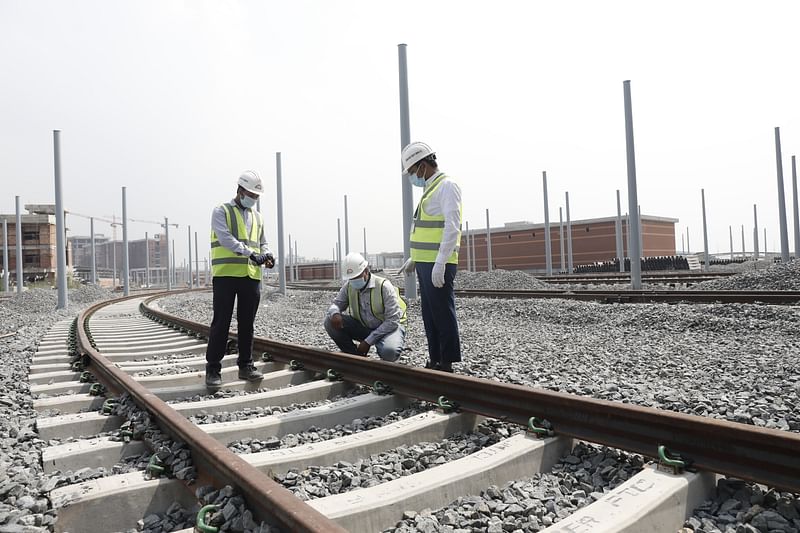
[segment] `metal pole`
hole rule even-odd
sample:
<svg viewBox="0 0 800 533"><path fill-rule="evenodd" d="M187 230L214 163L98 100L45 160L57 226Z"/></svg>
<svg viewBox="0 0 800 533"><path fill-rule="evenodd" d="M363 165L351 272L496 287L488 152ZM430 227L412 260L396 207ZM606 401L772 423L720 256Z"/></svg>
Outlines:
<svg viewBox="0 0 800 533"><path fill-rule="evenodd" d="M332 265L333 279L335 280L337 279L336 272L336 265L337 259L336 252L336 248L335 245L332 249Z"/></svg>
<svg viewBox="0 0 800 533"><path fill-rule="evenodd" d="M470 247L472 251L472 263L473 271L477 271L476 260L476 255L475 236L475 232L471 232L470 241Z"/></svg>
<svg viewBox="0 0 800 533"><path fill-rule="evenodd" d="M745 243L745 232L744 225L741 225L741 232L742 252L742 258L744 259L746 258Z"/></svg>
<svg viewBox="0 0 800 533"><path fill-rule="evenodd" d="M795 156L793 154L791 157L792 178L793 198L793 218L794 240L794 247L795 259L800 258L800 207L798 203L798 194L797 177Z"/></svg>
<svg viewBox="0 0 800 533"><path fill-rule="evenodd" d="M145 286L149 289L151 284L150 279L150 262L149 237L148 232L145 232L145 257L146 261L145 270Z"/></svg>
<svg viewBox="0 0 800 533"><path fill-rule="evenodd" d="M126 187L122 186L122 209L123 245L123 290L124 296L128 296L130 288L129 269L128 233L126 198Z"/></svg>
<svg viewBox="0 0 800 533"><path fill-rule="evenodd" d="M187 228L188 232L188 269L189 287L190 289L194 288L193 278L192 273L193 272L192 267L192 263L191 259L192 255L192 236L191 227L189 224Z"/></svg>
<svg viewBox="0 0 800 533"><path fill-rule="evenodd" d="M759 245L758 230L757 211L757 207L755 203L753 207L754 217L754 257L757 261L759 257Z"/></svg>
<svg viewBox="0 0 800 533"><path fill-rule="evenodd" d="M94 226L94 217L90 217L90 228L91 266L91 283L95 284L98 282L96 266L96 246Z"/></svg>
<svg viewBox="0 0 800 533"><path fill-rule="evenodd" d="M17 293L21 295L24 285L23 265L22 246L22 233L21 228L22 224L20 208L20 196L15 196L16 210L16 221L15 226L16 248L16 275Z"/></svg>
<svg viewBox="0 0 800 533"><path fill-rule="evenodd" d="M349 222L347 200L347 195L344 195L344 210L345 244L345 255L350 254L349 241Z"/></svg>
<svg viewBox="0 0 800 533"><path fill-rule="evenodd" d="M764 227L763 230L764 234L764 238L763 242L764 246L764 259L768 258L767 254L768 250L767 231L766 227Z"/></svg>
<svg viewBox="0 0 800 533"><path fill-rule="evenodd" d="M115 290L117 285L116 283L117 277L117 260L116 249L117 247L116 240L113 240L112 255L113 266L112 269L112 290ZM116 224L115 217L112 217L113 223L114 233L116 232L115 227L116 229Z"/></svg>
<svg viewBox="0 0 800 533"><path fill-rule="evenodd" d="M640 252L644 258L645 254L643 243L643 232L644 234L641 213L641 206L638 206L637 213L640 231L639 232L639 246Z"/></svg>
<svg viewBox="0 0 800 533"><path fill-rule="evenodd" d="M165 267L164 271L166 278L166 287L167 291L172 290L171 265L170 257L169 236L169 226L168 219L166 216L164 219L165 236L166 248L166 256Z"/></svg>
<svg viewBox="0 0 800 533"><path fill-rule="evenodd" d="M704 189L701 189L702 211L703 228L704 248L704 265L703 270L708 271L710 266L709 257L708 240L705 202Z"/></svg>
<svg viewBox="0 0 800 533"><path fill-rule="evenodd" d="M410 122L406 44L398 44L399 99L401 150L410 143ZM401 172L402 207L403 211L402 221L403 225L403 249L405 258L410 258L410 229L412 222L414 208L412 187L405 173ZM415 272L404 274L405 297L409 300L415 300L417 296L417 286Z"/></svg>
<svg viewBox="0 0 800 533"><path fill-rule="evenodd" d="M685 238L682 232L681 234L681 252L685 252Z"/></svg>
<svg viewBox="0 0 800 533"><path fill-rule="evenodd" d="M559 233L560 255L560 271L562 274L565 270L565 258L564 235L563 212L561 207L559 207Z"/></svg>
<svg viewBox="0 0 800 533"><path fill-rule="evenodd" d="M8 244L8 240L7 219L4 218L3 223L3 240L4 244L3 255L3 264L4 274L3 281L4 293L8 294L9 290L9 282L10 276L9 263Z"/></svg>
<svg viewBox="0 0 800 533"><path fill-rule="evenodd" d="M689 233L689 229L687 225L686 232L686 252L687 254L690 253L690 248Z"/></svg>
<svg viewBox="0 0 800 533"><path fill-rule="evenodd" d="M567 265L568 269L567 274L571 275L573 272L573 252L572 245L571 222L569 202L569 196L568 192L565 192L566 206L565 204L566 214L566 233L567 255Z"/></svg>
<svg viewBox="0 0 800 533"><path fill-rule="evenodd" d="M638 201L636 176L634 140L630 80L623 81L624 95L625 119L628 186L628 197L629 207L628 212L633 214L637 212ZM640 290L642 285L641 276L641 251L638 238L640 229L637 217L631 215L631 233L637 237L630 240L634 248L630 251L631 261L631 289Z"/></svg>
<svg viewBox="0 0 800 533"><path fill-rule="evenodd" d="M366 231L366 227L364 227L363 230L363 245L364 255L363 253L365 260L367 257L367 246Z"/></svg>
<svg viewBox="0 0 800 533"><path fill-rule="evenodd" d="M171 252L172 264L172 271L173 283L177 286L179 285L178 281L176 261L175 248L175 241L174 238L171 242L172 254Z"/></svg>
<svg viewBox="0 0 800 533"><path fill-rule="evenodd" d="M544 220L545 226L544 230L545 260L545 266L546 276L552 276L552 256L550 231L548 197L547 180L546 171L542 171L543 181Z"/></svg>
<svg viewBox="0 0 800 533"><path fill-rule="evenodd" d="M339 273L337 277L340 276L342 271L341 266L342 257L341 252L341 219L337 218L337 267Z"/></svg>
<svg viewBox="0 0 800 533"><path fill-rule="evenodd" d="M57 309L66 309L68 305L67 294L66 259L65 227L61 178L60 145L60 130L53 130L54 154L55 193L56 243L56 279L58 294L57 305Z"/></svg>
<svg viewBox="0 0 800 533"><path fill-rule="evenodd" d="M299 274L300 274L298 261L297 260L298 256L297 249L297 242L295 239L294 244L293 269L294 268L295 269L294 276L295 281L299 280Z"/></svg>
<svg viewBox="0 0 800 533"><path fill-rule="evenodd" d="M198 253L198 236L196 230L194 234L195 240L195 245L194 249L195 253L195 269L197 280L196 286L199 288L200 284L199 266Z"/></svg>
<svg viewBox="0 0 800 533"><path fill-rule="evenodd" d="M465 221L465 240L467 256L467 271L472 271L472 250L470 244L470 238L469 225L468 221Z"/></svg>
<svg viewBox="0 0 800 533"><path fill-rule="evenodd" d="M622 229L621 207L620 194L620 190L616 190L617 206L617 216L615 226L616 254L619 260L619 272L625 272Z"/></svg>
<svg viewBox="0 0 800 533"><path fill-rule="evenodd" d="M779 213L780 231L781 261L786 264L790 261L787 220L785 201L785 193L783 176L782 155L781 151L780 132L779 127L775 127L775 140L778 190ZM766 238L764 243L766 252L767 246Z"/></svg>
<svg viewBox="0 0 800 533"><path fill-rule="evenodd" d="M276 152L276 170L277 192L277 208L278 254L281 262L285 261L284 236L283 205L282 196L282 179L281 156L281 152ZM286 295L286 278L285 265L279 264L279 291L281 295Z"/></svg>
<svg viewBox="0 0 800 533"><path fill-rule="evenodd" d="M492 272L492 251L491 234L491 230L489 218L489 211L490 210L486 209L486 230L487 252L487 272Z"/></svg>
<svg viewBox="0 0 800 533"><path fill-rule="evenodd" d="M294 282L293 270L292 265L292 243L291 234L288 234L288 255L286 259L287 266L288 270L288 278L289 282Z"/></svg>

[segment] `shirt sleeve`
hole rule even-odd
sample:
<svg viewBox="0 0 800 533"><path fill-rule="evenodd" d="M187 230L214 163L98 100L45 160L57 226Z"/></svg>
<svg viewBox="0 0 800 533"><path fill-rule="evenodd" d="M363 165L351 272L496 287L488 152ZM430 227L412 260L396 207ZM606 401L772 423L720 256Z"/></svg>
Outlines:
<svg viewBox="0 0 800 533"><path fill-rule="evenodd" d="M214 232L220 244L229 250L239 255L249 255L249 251L244 244L233 237L230 232L227 226L225 211L224 207L219 206L213 209L211 225Z"/></svg>
<svg viewBox="0 0 800 533"><path fill-rule="evenodd" d="M336 314L342 313L344 311L348 308L347 284L344 284L335 298L332 304L328 309L327 313L327 317L331 317Z"/></svg>
<svg viewBox="0 0 800 533"><path fill-rule="evenodd" d="M457 183L448 178L444 183L441 184L437 192L440 196L440 202L444 219L444 225L443 234L436 260L437 263L446 263L458 244L461 222L461 190Z"/></svg>
<svg viewBox="0 0 800 533"><path fill-rule="evenodd" d="M400 307L398 299L399 297L394 287L388 279L383 283L382 292L384 304L384 321L374 330L370 333L364 341L373 346L378 341L387 335L395 331L400 325L400 321L402 317L402 310Z"/></svg>

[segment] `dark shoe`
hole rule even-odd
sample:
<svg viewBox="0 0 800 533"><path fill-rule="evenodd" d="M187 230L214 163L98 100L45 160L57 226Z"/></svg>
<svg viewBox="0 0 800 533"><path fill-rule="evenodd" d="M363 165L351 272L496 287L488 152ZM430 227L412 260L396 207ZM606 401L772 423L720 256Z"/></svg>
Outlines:
<svg viewBox="0 0 800 533"><path fill-rule="evenodd" d="M221 376L218 371L212 371L206 370L205 383L208 388L217 388L221 387L222 383Z"/></svg>
<svg viewBox="0 0 800 533"><path fill-rule="evenodd" d="M426 363L424 368L428 369L439 370L440 370L440 363L436 362L433 362L429 360Z"/></svg>
<svg viewBox="0 0 800 533"><path fill-rule="evenodd" d="M452 363L450 362L445 362L440 364L439 364L437 369L444 372L453 373Z"/></svg>
<svg viewBox="0 0 800 533"><path fill-rule="evenodd" d="M238 378L242 380L251 381L249 382L259 381L263 379L262 373L256 369L252 364L245 367L240 368L238 374Z"/></svg>

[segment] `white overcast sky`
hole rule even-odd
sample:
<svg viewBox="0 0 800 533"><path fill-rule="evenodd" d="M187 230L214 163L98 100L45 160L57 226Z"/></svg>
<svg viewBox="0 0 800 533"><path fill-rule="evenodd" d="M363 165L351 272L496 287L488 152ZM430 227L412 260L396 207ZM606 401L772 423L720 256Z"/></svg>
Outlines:
<svg viewBox="0 0 800 533"><path fill-rule="evenodd" d="M548 172L551 223L569 190L572 220L616 215L615 189L623 191L623 212L628 205L622 80L631 79L639 198L643 214L678 218L676 241L689 227L693 252L702 245L701 188L705 188L710 252L729 250L728 226L734 226L734 248L741 249L741 225L745 224L747 249L752 249L753 203L759 206L759 228L767 227L769 250L780 248L774 127L781 128L790 245L793 250L791 154L800 153L799 1L675 1L671 2L405 1L81 1L0 0L0 213L13 213L16 194L23 204L54 202L52 130L61 129L65 208L96 217L121 216L121 187L126 185L130 218L175 221L179 261L185 256L188 224L206 251L211 208L233 196L239 171L250 168L261 172L267 191L262 201L270 245L276 250L275 151L282 151L285 228L297 241L300 256L330 258L336 241L336 218L344 216L343 195L348 194L351 248L360 250L366 225L368 251L402 251L402 228L397 44L407 43L412 140L427 141L437 152L441 168L462 183L465 222L483 229L488 208L493 228L515 220L543 221L541 171ZM156 225L131 224L130 239L159 231ZM88 222L74 217L67 219L71 234L88 234ZM109 235L111 229L98 221L95 231Z"/></svg>

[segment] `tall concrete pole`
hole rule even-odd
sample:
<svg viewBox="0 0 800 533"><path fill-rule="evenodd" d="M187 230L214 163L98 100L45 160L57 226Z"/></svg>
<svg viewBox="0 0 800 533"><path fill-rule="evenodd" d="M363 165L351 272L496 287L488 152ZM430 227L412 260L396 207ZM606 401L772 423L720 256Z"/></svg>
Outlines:
<svg viewBox="0 0 800 533"><path fill-rule="evenodd" d="M755 203L753 207L754 217L754 257L757 261L759 257L759 241L758 230L757 211L757 207Z"/></svg>
<svg viewBox="0 0 800 533"><path fill-rule="evenodd" d="M491 233L491 229L489 217L489 211L490 210L486 209L486 225L487 255L487 272L492 272L492 250Z"/></svg>
<svg viewBox="0 0 800 533"><path fill-rule="evenodd" d="M22 233L21 229L22 224L20 206L20 196L15 196L16 210L15 232L16 242L16 275L17 293L21 294L23 289L24 281L22 247Z"/></svg>
<svg viewBox="0 0 800 533"><path fill-rule="evenodd" d="M564 235L563 212L561 207L559 207L559 233L560 255L560 272L563 273L565 272L565 258Z"/></svg>
<svg viewBox="0 0 800 533"><path fill-rule="evenodd" d="M289 282L294 282L292 254L292 241L291 234L288 234L288 256L286 259L288 271L288 278Z"/></svg>
<svg viewBox="0 0 800 533"><path fill-rule="evenodd" d="M764 234L764 238L763 242L764 246L764 258L767 259L768 246L767 235L767 230L765 226L763 229Z"/></svg>
<svg viewBox="0 0 800 533"><path fill-rule="evenodd" d="M297 244L297 240L295 240L294 243L293 267L294 269L294 279L295 281L299 280L299 274L300 274L298 261Z"/></svg>
<svg viewBox="0 0 800 533"><path fill-rule="evenodd" d="M741 233L742 253L742 260L746 259L745 240L745 230L744 225L741 225Z"/></svg>
<svg viewBox="0 0 800 533"><path fill-rule="evenodd" d="M8 242L8 238L7 219L3 219L3 240L4 244L3 253L3 269L4 273L3 280L4 293L8 295L9 289L9 282L10 274L9 265Z"/></svg>
<svg viewBox="0 0 800 533"><path fill-rule="evenodd" d="M150 260L149 237L148 232L145 232L145 257L146 261L145 268L145 287L149 289L151 284L150 275Z"/></svg>
<svg viewBox="0 0 800 533"><path fill-rule="evenodd" d="M123 244L123 290L124 296L128 296L130 291L129 266L128 232L127 206L126 203L126 187L122 186L122 212Z"/></svg>
<svg viewBox="0 0 800 533"><path fill-rule="evenodd" d="M690 253L690 248L689 233L689 229L687 225L686 232L686 252L687 254Z"/></svg>
<svg viewBox="0 0 800 533"><path fill-rule="evenodd" d="M166 287L167 291L172 290L172 277L171 272L170 249L169 228L168 217L165 217L164 220L165 235L166 249L166 256L165 267L164 271L166 278Z"/></svg>
<svg viewBox="0 0 800 533"><path fill-rule="evenodd" d="M795 259L800 258L800 207L798 203L798 191L796 165L795 155L791 155L793 201L793 219L794 241L794 249Z"/></svg>
<svg viewBox="0 0 800 533"><path fill-rule="evenodd" d="M552 257L551 242L549 218L548 193L546 171L542 171L543 181L544 220L545 226L544 230L545 260L545 264L546 276L552 276Z"/></svg>
<svg viewBox="0 0 800 533"><path fill-rule="evenodd" d="M284 236L283 204L282 195L282 179L281 156L281 152L276 152L276 171L277 193L277 209L278 253L279 261L280 261L278 273L279 273L279 291L281 295L286 295L286 268L282 261L285 261Z"/></svg>
<svg viewBox="0 0 800 533"><path fill-rule="evenodd" d="M729 229L730 249L730 260L733 261L734 257L733 239L732 232L732 227L733 226L729 225Z"/></svg>
<svg viewBox="0 0 800 533"><path fill-rule="evenodd" d="M702 211L703 228L704 246L704 259L705 263L703 269L704 271L708 271L710 266L709 259L708 239L706 217L705 198L704 193L704 189L701 189Z"/></svg>
<svg viewBox="0 0 800 533"><path fill-rule="evenodd" d="M410 143L410 124L407 57L406 44L398 44L399 99L401 150ZM410 228L412 223L414 207L412 187L406 174L402 172L402 160L401 162L401 173L403 240L404 258L410 258ZM417 287L415 271L410 273L405 273L404 285L405 289L404 295L409 300L415 300L417 296Z"/></svg>
<svg viewBox="0 0 800 533"><path fill-rule="evenodd" d="M177 286L180 285L178 281L176 261L175 246L175 241L176 240L172 239L171 244L171 257L172 261L171 270L171 274L173 279L173 283Z"/></svg>
<svg viewBox="0 0 800 533"><path fill-rule="evenodd" d="M643 235L644 231L641 216L641 206L638 206L637 213L640 231L639 232L639 248L641 253L644 258L645 252L643 244Z"/></svg>
<svg viewBox="0 0 800 533"><path fill-rule="evenodd" d="M681 234L681 252L685 252L685 238L682 232Z"/></svg>
<svg viewBox="0 0 800 533"><path fill-rule="evenodd" d="M367 242L366 231L366 227L364 227L363 230L363 255L366 260L367 257Z"/></svg>
<svg viewBox="0 0 800 533"><path fill-rule="evenodd" d="M98 280L97 278L96 259L96 246L94 226L94 217L90 217L90 228L91 266L91 283L96 284Z"/></svg>
<svg viewBox="0 0 800 533"><path fill-rule="evenodd" d="M116 280L117 282L117 258L116 249L117 247L115 238L112 243L112 264L113 262L112 271L112 290L115 290L117 285ZM113 227L115 228L117 224L114 217L112 217L113 223ZM116 230L113 231L116 233Z"/></svg>
<svg viewBox="0 0 800 533"><path fill-rule="evenodd" d="M199 281L200 281L199 269L198 250L198 236L195 230L194 236L194 240L195 248L194 246L195 258L195 269L197 280L196 286L199 287L200 285Z"/></svg>
<svg viewBox="0 0 800 533"><path fill-rule="evenodd" d="M189 287L190 289L194 288L193 277L192 272L193 274L192 263L192 236L191 227L189 224L187 228L188 232L188 269Z"/></svg>
<svg viewBox="0 0 800 533"><path fill-rule="evenodd" d="M349 221L347 199L347 195L344 195L344 219L345 255L350 254L349 241Z"/></svg>
<svg viewBox="0 0 800 533"><path fill-rule="evenodd" d="M573 251L572 244L571 221L569 201L569 195L567 191L565 193L566 225L566 233L567 255L567 272L570 276L573 272Z"/></svg>
<svg viewBox="0 0 800 533"><path fill-rule="evenodd" d="M782 158L780 136L780 131L779 127L775 127L775 139L776 157L778 190L779 214L780 229L781 261L787 264L790 260L787 219L785 201L785 192L783 174ZM765 252L767 244L765 239Z"/></svg>
<svg viewBox="0 0 800 533"><path fill-rule="evenodd" d="M628 212L632 214L637 213L638 200L636 176L634 139L630 80L623 81L625 116L626 145L628 183ZM631 262L631 289L640 290L642 286L641 275L641 251L638 238L640 230L637 216L630 216L631 233L636 237L630 239L632 247L630 252Z"/></svg>
<svg viewBox="0 0 800 533"><path fill-rule="evenodd" d="M66 257L65 226L62 191L60 151L60 130L53 130L54 154L55 194L56 211L55 215L56 221L56 278L58 294L57 309L66 309L68 305L67 294Z"/></svg>
<svg viewBox="0 0 800 533"><path fill-rule="evenodd" d="M621 205L620 196L620 191L616 189L617 209L617 216L615 225L616 254L619 261L619 271L624 273L625 269L624 260L623 242L622 231Z"/></svg>
<svg viewBox="0 0 800 533"><path fill-rule="evenodd" d="M341 276L342 270L342 252L341 229L341 219L337 218L337 266L339 274L337 275Z"/></svg>

